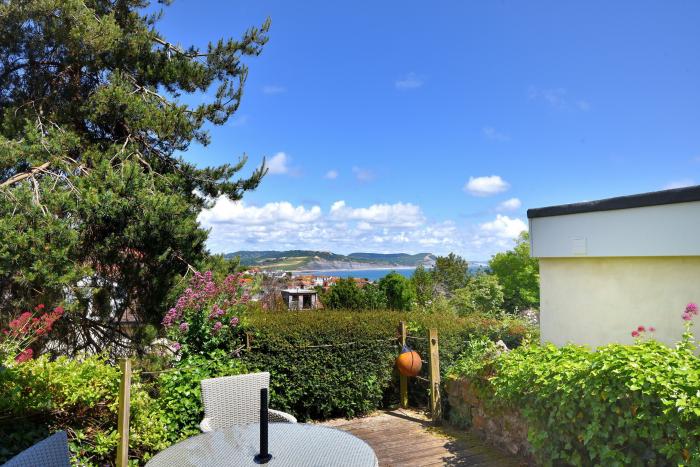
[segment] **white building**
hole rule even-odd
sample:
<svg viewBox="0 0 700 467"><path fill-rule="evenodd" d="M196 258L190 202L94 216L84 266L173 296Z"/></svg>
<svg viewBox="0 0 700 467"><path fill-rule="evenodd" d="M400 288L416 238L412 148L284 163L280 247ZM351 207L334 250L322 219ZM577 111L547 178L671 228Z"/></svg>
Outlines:
<svg viewBox="0 0 700 467"><path fill-rule="evenodd" d="M683 330L681 315L688 302L700 302L700 186L689 187L581 203L548 207L528 210L532 256L538 258L540 263L541 341L562 345L569 342L596 346L612 342L632 343L631 331L640 325L656 327L655 338L670 344L679 340Z"/></svg>

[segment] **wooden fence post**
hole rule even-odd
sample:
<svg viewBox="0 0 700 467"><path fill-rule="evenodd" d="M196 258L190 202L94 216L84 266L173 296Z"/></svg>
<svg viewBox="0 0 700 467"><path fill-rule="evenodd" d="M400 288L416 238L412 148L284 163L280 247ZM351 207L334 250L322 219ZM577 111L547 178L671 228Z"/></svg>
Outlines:
<svg viewBox="0 0 700 467"><path fill-rule="evenodd" d="M408 380L406 376L400 374L400 404L401 408L408 408ZM399 323L399 327L401 335L400 341L402 349L406 344L407 332L406 328L406 324L403 320Z"/></svg>
<svg viewBox="0 0 700 467"><path fill-rule="evenodd" d="M118 417L118 441L116 467L128 467L129 432L130 408L130 387L132 370L131 369L131 362L129 358L120 359L121 377L119 392Z"/></svg>
<svg viewBox="0 0 700 467"><path fill-rule="evenodd" d="M430 351L429 355L430 371L430 393L431 413L433 422L437 424L441 423L442 413L442 408L440 390L440 384L441 380L440 373L439 355L438 348L438 334L437 329L429 329L429 341Z"/></svg>

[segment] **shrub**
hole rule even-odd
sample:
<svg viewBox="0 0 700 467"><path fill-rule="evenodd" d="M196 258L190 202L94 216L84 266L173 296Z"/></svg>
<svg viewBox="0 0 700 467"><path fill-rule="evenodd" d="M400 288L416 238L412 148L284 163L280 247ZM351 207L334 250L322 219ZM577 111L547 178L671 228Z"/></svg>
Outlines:
<svg viewBox="0 0 700 467"><path fill-rule="evenodd" d="M332 309L361 309L364 301L363 292L356 284L353 278L340 278L335 284L330 287L328 291L322 294L322 301L325 307Z"/></svg>
<svg viewBox="0 0 700 467"><path fill-rule="evenodd" d="M636 462L651 465L682 464L691 459L700 459L700 360L690 353L669 348L655 341L647 341L631 346L612 344L592 352L585 348L570 345L559 349L552 346L522 348L499 360L498 376L492 380L495 398L520 408L530 425L529 437L535 451L544 463L555 464L560 461L573 464L628 465Z"/></svg>
<svg viewBox="0 0 700 467"><path fill-rule="evenodd" d="M412 282L401 274L392 271L388 274L379 280L378 285L380 289L386 294L388 308L395 310L409 310L413 308L416 297Z"/></svg>
<svg viewBox="0 0 700 467"><path fill-rule="evenodd" d="M177 300L175 306L167 312L162 322L169 338L175 341L174 347L185 355L198 354L206 354L218 349L230 348L238 334L237 327L240 321L240 316L246 308L250 295L245 278L240 274L233 274L217 280L210 271L205 273L196 272L190 281L189 287L185 289Z"/></svg>
<svg viewBox="0 0 700 467"><path fill-rule="evenodd" d="M245 373L245 366L239 359L231 358L222 351L217 351L207 356L193 355L181 360L173 369L160 374L157 381L157 405L163 413L168 443L174 443L180 440L200 433L199 426L204 414L201 398L201 388L200 383L202 379L233 375Z"/></svg>
<svg viewBox="0 0 700 467"><path fill-rule="evenodd" d="M484 273L480 273L470 278L468 284L463 288L455 290L451 302L459 314L466 314L478 312L495 315L503 311L504 298L503 289L496 276Z"/></svg>
<svg viewBox="0 0 700 467"><path fill-rule="evenodd" d="M117 443L116 426L120 374L118 368L110 365L103 356L93 356L70 359L62 357L50 362L46 355L35 360L0 368L0 412L3 416L0 426L0 463L55 431L63 429L68 431L70 438L70 448L79 463L86 465L112 464ZM131 389L131 408L130 451L137 458L147 460L151 454L167 447L162 411L158 410L136 374Z"/></svg>
<svg viewBox="0 0 700 467"><path fill-rule="evenodd" d="M447 376L453 376L468 377L472 379L485 379L492 375L494 370L493 367L495 359L501 354L501 350L492 340L485 338L481 338L472 340L468 342L465 349L454 362L447 369Z"/></svg>
<svg viewBox="0 0 700 467"><path fill-rule="evenodd" d="M428 328L436 327L439 331L441 368L448 367L470 339L484 335L495 340L502 339L512 346L517 345L531 329L515 319L499 320L478 315L460 318L450 314L425 314L384 311L379 312L327 310L322 312L257 313L248 317L248 330L253 336L253 350L243 354L243 360L251 370L269 371L271 375L272 400L274 407L292 413L301 420L326 418L338 416L352 417L398 401L397 382L394 372L394 361L399 351L398 338L398 322L407 321L411 336L426 337ZM414 402L424 402L427 392L424 386L412 383ZM427 341L412 339L408 342L426 359L428 355Z"/></svg>
<svg viewBox="0 0 700 467"><path fill-rule="evenodd" d="M452 374L472 379L486 401L492 405L519 409L529 424L529 439L537 457L544 465L697 465L700 455L700 360L694 355L695 347L690 320L697 314L697 307L690 303L683 315L687 327L682 339L673 349L643 335L654 328L637 327L632 333L636 340L634 345L610 344L599 348L594 352L585 347L570 345L559 348L552 345L540 346L525 346L494 358L487 345L476 346L452 367Z"/></svg>

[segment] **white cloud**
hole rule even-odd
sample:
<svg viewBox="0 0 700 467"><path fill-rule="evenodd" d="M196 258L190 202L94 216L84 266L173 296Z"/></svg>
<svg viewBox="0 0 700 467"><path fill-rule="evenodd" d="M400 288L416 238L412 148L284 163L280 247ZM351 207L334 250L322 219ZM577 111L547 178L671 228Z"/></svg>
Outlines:
<svg viewBox="0 0 700 467"><path fill-rule="evenodd" d="M278 85L264 85L262 89L264 94L278 94L286 92L286 87Z"/></svg>
<svg viewBox="0 0 700 467"><path fill-rule="evenodd" d="M491 175L493 176L470 177L468 182L465 185L463 189L473 195L481 197L489 196L504 192L509 189L510 185L499 176L497 175Z"/></svg>
<svg viewBox="0 0 700 467"><path fill-rule="evenodd" d="M413 72L409 72L401 78L395 81L395 85L396 89L401 90L407 90L414 89L418 88L422 86L424 82L422 78Z"/></svg>
<svg viewBox="0 0 700 467"><path fill-rule="evenodd" d="M696 184L693 179L685 178L687 179L683 179L672 181L663 186L662 189L671 189L682 188L696 185Z"/></svg>
<svg viewBox="0 0 700 467"><path fill-rule="evenodd" d="M514 244L514 240L519 236L521 232L528 230L527 225L520 219L498 214L495 219L478 225L468 245L473 251L480 252L482 258L485 258L484 253L491 254L511 248Z"/></svg>
<svg viewBox="0 0 700 467"><path fill-rule="evenodd" d="M511 218L505 215L498 214L496 218L492 221L480 224L479 227L482 233L493 236L497 238L514 239L523 231L527 230L527 225L521 220L517 218Z"/></svg>
<svg viewBox="0 0 700 467"><path fill-rule="evenodd" d="M336 179L339 175L338 171L334 170L329 170L324 176L324 178L331 180L332 180Z"/></svg>
<svg viewBox="0 0 700 467"><path fill-rule="evenodd" d="M527 227L522 220L499 214L496 218L482 223L459 225L452 221L431 221L426 218L420 206L412 203L380 203L367 206L349 206L344 200L337 201L324 208L317 205L296 205L288 201L271 202L261 205L250 205L242 201L234 202L220 196L212 208L203 210L197 218L201 226L210 230L208 246L212 252L230 252L238 250L284 249L301 249L320 250L347 253L354 251L383 252L405 252L409 253L428 252L439 254L455 252L471 260L485 260L496 252L512 247L514 238Z"/></svg>
<svg viewBox="0 0 700 467"><path fill-rule="evenodd" d="M372 180L376 177L372 171L358 167L352 167L352 171L358 181L363 182L367 182Z"/></svg>
<svg viewBox="0 0 700 467"><path fill-rule="evenodd" d="M497 209L501 211L509 211L516 210L520 208L522 204L520 200L517 198L511 198L509 199L504 201L499 204Z"/></svg>
<svg viewBox="0 0 700 467"><path fill-rule="evenodd" d="M354 221L360 221L370 224L377 224L388 225L398 227L414 227L420 225L424 220L423 214L419 206L409 203L381 204L375 204L365 208L353 208L346 205L345 201L340 200L332 204L330 211L330 217L335 220Z"/></svg>
<svg viewBox="0 0 700 467"><path fill-rule="evenodd" d="M482 133L484 137L490 140L499 141L510 141L510 136L504 133L497 131L494 127L487 126L482 129Z"/></svg>
<svg viewBox="0 0 700 467"><path fill-rule="evenodd" d="M294 206L288 202L278 202L268 203L262 206L247 206L243 201L232 201L221 195L212 208L203 210L199 217L200 222L207 224L228 223L242 225L261 225L276 222L304 223L318 220L321 216L321 208L317 206L307 209L303 206Z"/></svg>
<svg viewBox="0 0 700 467"><path fill-rule="evenodd" d="M289 173L289 166L288 166L290 159L284 152L278 152L266 163L268 170L270 174L285 174Z"/></svg>

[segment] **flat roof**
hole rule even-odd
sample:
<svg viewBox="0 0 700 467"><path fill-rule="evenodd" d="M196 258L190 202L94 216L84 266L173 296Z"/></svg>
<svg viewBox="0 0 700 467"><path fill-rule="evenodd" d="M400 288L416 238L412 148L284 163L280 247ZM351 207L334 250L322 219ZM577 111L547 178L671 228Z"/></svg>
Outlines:
<svg viewBox="0 0 700 467"><path fill-rule="evenodd" d="M528 218L538 218L592 212L634 208L661 205L700 201L700 185L695 186L673 189L616 197L593 201L559 205L539 208L528 209L527 214Z"/></svg>
<svg viewBox="0 0 700 467"><path fill-rule="evenodd" d="M306 289L296 288L294 289L282 289L281 292L283 292L293 294L316 294L317 292L316 290Z"/></svg>

